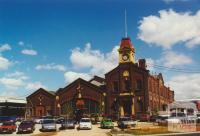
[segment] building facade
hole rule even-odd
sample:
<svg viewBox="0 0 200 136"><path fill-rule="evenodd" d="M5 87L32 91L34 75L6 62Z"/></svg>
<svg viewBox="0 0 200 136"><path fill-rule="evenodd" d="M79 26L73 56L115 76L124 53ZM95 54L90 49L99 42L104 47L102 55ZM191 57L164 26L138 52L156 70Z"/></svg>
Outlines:
<svg viewBox="0 0 200 136"><path fill-rule="evenodd" d="M131 42L130 38L122 38L119 50L119 64L117 67L105 74L105 78L94 76L90 81L86 81L80 78L71 83L65 87L59 89L53 93L43 89L38 90L29 96L27 98L27 104L29 116L37 116L35 117L46 115L57 115L55 116L64 115L78 113L82 115L85 114L90 115L94 113L97 114L101 114L111 116L135 116L137 117L143 114L153 114L160 110L165 110L167 105L168 104L174 101L174 92L170 88L165 86L163 78L161 73L157 75L151 75L149 71L146 67L146 63L145 59L140 59L136 63L135 56L135 48Z"/></svg>

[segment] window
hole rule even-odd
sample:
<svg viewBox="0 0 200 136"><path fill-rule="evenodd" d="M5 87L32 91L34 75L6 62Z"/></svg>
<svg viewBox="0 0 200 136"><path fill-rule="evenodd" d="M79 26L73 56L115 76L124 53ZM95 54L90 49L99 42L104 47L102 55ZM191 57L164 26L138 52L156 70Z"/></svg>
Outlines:
<svg viewBox="0 0 200 136"><path fill-rule="evenodd" d="M136 83L136 90L141 90L142 88L142 81L141 80L137 80Z"/></svg>
<svg viewBox="0 0 200 136"><path fill-rule="evenodd" d="M114 81L113 84L113 90L114 92L118 92L119 90L118 81Z"/></svg>
<svg viewBox="0 0 200 136"><path fill-rule="evenodd" d="M83 100L85 101L85 111L84 112L88 114L95 113L99 113L100 111L99 103L95 101L88 99Z"/></svg>
<svg viewBox="0 0 200 136"><path fill-rule="evenodd" d="M125 90L128 91L132 90L131 89L130 84L130 80L125 80L124 82L125 86Z"/></svg>

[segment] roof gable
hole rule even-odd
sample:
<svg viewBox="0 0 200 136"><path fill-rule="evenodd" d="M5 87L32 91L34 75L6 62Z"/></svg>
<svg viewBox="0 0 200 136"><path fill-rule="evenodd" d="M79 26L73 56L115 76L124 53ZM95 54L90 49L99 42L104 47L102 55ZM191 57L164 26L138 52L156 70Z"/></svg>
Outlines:
<svg viewBox="0 0 200 136"><path fill-rule="evenodd" d="M103 91L101 91L99 87L93 84L88 81L85 80L81 78L79 78L77 79L65 87L61 90L60 90L56 93L60 93L59 94L69 90L69 89L75 85L79 84L83 84L89 87L94 88L92 89L101 93L103 93Z"/></svg>
<svg viewBox="0 0 200 136"><path fill-rule="evenodd" d="M43 88L39 88L39 89L27 97L28 98L32 97L40 93L44 93L51 97L55 97L55 93L52 92L54 91L48 91Z"/></svg>

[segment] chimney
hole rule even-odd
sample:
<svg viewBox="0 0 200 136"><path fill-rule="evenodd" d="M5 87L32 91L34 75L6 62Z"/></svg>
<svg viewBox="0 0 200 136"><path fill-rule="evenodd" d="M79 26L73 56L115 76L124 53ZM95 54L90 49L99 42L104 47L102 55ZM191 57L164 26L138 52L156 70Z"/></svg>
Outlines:
<svg viewBox="0 0 200 136"><path fill-rule="evenodd" d="M145 69L146 69L146 60L144 59L139 59L138 63L139 61L139 67Z"/></svg>

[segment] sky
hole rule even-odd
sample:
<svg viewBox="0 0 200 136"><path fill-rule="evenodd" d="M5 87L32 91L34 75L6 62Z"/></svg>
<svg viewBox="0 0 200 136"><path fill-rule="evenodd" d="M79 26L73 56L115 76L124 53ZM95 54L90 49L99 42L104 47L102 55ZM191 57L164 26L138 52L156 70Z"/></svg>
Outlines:
<svg viewBox="0 0 200 136"><path fill-rule="evenodd" d="M24 98L36 90L41 87L54 91L67 85L79 77L89 80L95 75L103 76L109 71L118 65L118 50L119 44L125 33L124 27L125 9L127 14L127 32L136 50L136 59L145 58L151 74L155 74L162 73L165 81L165 85L175 91L175 100L192 99L200 98L200 0L103 0L99 1L95 0L19 0L0 0L0 96L5 97L17 97Z"/></svg>

